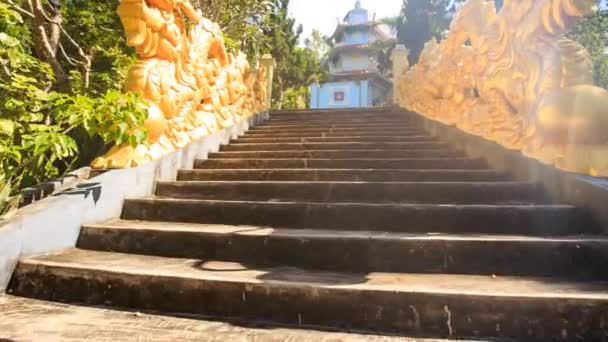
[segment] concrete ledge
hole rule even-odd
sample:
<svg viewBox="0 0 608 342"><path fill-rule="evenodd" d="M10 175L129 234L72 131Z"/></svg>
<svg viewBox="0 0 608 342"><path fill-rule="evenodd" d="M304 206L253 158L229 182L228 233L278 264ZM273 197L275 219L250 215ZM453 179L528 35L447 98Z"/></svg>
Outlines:
<svg viewBox="0 0 608 342"><path fill-rule="evenodd" d="M175 181L179 169L192 169L195 159L206 159L209 153L218 151L220 146L245 133L250 127L260 124L268 118L268 113L260 113L233 126L217 132L159 160L151 162L136 168L119 170L109 170L87 180L81 180L80 183L55 195L20 209L15 216L5 221L0 221L0 291L4 293L18 259L32 255L48 253L75 246L82 225L108 220L120 217L125 198L140 198L153 195L156 181ZM76 172L78 175L89 170L84 169Z"/></svg>
<svg viewBox="0 0 608 342"><path fill-rule="evenodd" d="M89 179L91 176L91 168L81 168L70 173L60 178L46 182L37 186L24 189L21 192L22 199L18 207L23 207L65 190L78 184L85 180Z"/></svg>
<svg viewBox="0 0 608 342"><path fill-rule="evenodd" d="M598 224L603 232L608 233L608 179L594 177L566 172L527 157L518 151L508 149L496 143L460 130L456 128L405 110L400 110L405 114L414 114L413 123L424 129L433 135L440 136L442 141L452 144L454 148L462 150L470 158L484 158L495 171L509 173L514 180L538 182L542 183L553 201L560 203L574 205L587 210Z"/></svg>

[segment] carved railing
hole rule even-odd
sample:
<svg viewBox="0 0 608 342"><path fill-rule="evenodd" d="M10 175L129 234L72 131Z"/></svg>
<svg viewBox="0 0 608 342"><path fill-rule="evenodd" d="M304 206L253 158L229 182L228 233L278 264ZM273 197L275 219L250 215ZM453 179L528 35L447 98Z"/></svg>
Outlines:
<svg viewBox="0 0 608 342"><path fill-rule="evenodd" d="M127 145L115 146L104 156L93 161L93 168L123 168L136 166L148 161L157 159L217 131L234 124L256 113L267 111L269 107L273 68L272 56L263 56L259 70L252 71L245 55L241 53L235 56L226 52L222 34L218 25L202 17L191 5L188 0L122 0L118 11L127 35L128 44L136 49L139 60L130 70L125 90L141 93L149 106L145 126L149 133L149 142L133 148Z"/></svg>
<svg viewBox="0 0 608 342"><path fill-rule="evenodd" d="M591 57L583 47L564 36L580 18L593 13L596 0L505 0L502 8L498 14L493 1L469 0L458 11L452 23L448 37L440 43L434 40L427 43L420 57L419 63L410 69L407 65L407 54L400 50L394 59L395 65L396 100L402 107L493 141L511 149L520 150L526 155L564 170L598 176L608 176L608 91L593 85Z"/></svg>

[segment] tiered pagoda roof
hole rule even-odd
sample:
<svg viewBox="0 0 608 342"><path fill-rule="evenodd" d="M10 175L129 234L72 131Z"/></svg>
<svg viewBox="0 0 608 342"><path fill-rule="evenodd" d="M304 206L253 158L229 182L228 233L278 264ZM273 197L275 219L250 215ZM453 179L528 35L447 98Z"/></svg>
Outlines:
<svg viewBox="0 0 608 342"><path fill-rule="evenodd" d="M336 67L334 66L342 56L351 56L356 54L369 56L372 46L375 42L393 39L393 37L382 29L382 24L374 19L370 20L368 11L362 8L360 0L358 0L352 10L350 10L342 20L338 20L338 24L334 33L328 39L333 47L329 52L328 57L328 61L330 65L330 73L332 79L338 79L361 80L371 78L382 78L378 70L377 66L372 63L359 69L353 68ZM362 32L368 34L362 39L349 39Z"/></svg>

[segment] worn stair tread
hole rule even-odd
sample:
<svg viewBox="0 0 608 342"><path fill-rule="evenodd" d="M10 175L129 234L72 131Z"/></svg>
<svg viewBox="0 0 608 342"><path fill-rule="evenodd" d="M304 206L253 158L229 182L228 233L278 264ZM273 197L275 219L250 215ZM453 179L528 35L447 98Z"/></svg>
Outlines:
<svg viewBox="0 0 608 342"><path fill-rule="evenodd" d="M264 266L291 266L317 270L364 273L376 272L447 273L455 274L562 277L568 279L606 280L605 265L608 261L608 238L597 235L580 235L546 238L509 235L467 234L448 233L444 234L359 231L320 229L291 229L278 227L225 225L215 224L185 224L151 221L114 220L103 223L84 226L77 244L78 248L90 250L183 258L214 259L239 262L246 261L249 265Z"/></svg>
<svg viewBox="0 0 608 342"><path fill-rule="evenodd" d="M51 268L56 277L81 275L87 277L98 277L102 274L141 275L176 278L193 281L262 284L267 286L310 287L322 289L345 289L357 291L437 294L459 296L533 298L572 299L581 299L594 300L608 303L608 282L580 282L546 278L476 276L472 275L387 273L374 272L363 275L333 272L310 271L291 267L250 268L240 263L217 261L160 257L92 251L77 249L70 249L58 253L28 258L20 261L18 268Z"/></svg>
<svg viewBox="0 0 608 342"><path fill-rule="evenodd" d="M160 181L156 183L157 185L182 187L193 186L203 186L216 185L220 186L231 185L237 186L242 185L254 185L267 186L271 185L284 186L292 186L317 185L330 187L334 185L338 186L342 185L353 186L363 186L367 187L392 185L397 186L414 186L425 187L434 186L457 187L465 186L476 187L487 187L499 189L509 187L518 187L525 188L529 186L530 190L539 191L537 182L513 181L498 181L494 182L480 181L379 181L346 181L342 180L330 181L302 181L298 180L284 181L259 181L253 180L231 181L208 181L186 180L180 180L176 181Z"/></svg>
<svg viewBox="0 0 608 342"><path fill-rule="evenodd" d="M166 220L182 222L267 225L295 228L325 228L355 230L370 230L420 232L444 232L503 233L539 235L559 235L589 233L596 233L598 229L579 208L568 205L531 205L505 204L498 205L476 204L424 204L378 203L373 202L361 203L342 201L338 203L328 202L294 201L252 201L158 198L126 199L122 219Z"/></svg>
<svg viewBox="0 0 608 342"><path fill-rule="evenodd" d="M261 185L275 184L280 185L304 185L308 184L327 185L371 185L410 185L431 186L435 185L454 186L466 185L471 186L490 186L497 187L520 186L537 186L538 182L512 181L489 182L475 181L424 181L418 182L396 181L308 181L227 181L160 181L155 184L182 186L193 185L209 185L213 184L226 185L237 185L241 184L254 185L258 184Z"/></svg>
<svg viewBox="0 0 608 342"><path fill-rule="evenodd" d="M289 137L290 138L283 137L263 138L247 137L248 136L236 138L230 143L295 143L293 142L301 143L330 142L328 143L339 142L337 143L346 142L414 142L432 142L437 141L437 138L429 135L420 135L418 136L390 137L315 137L307 138Z"/></svg>
<svg viewBox="0 0 608 342"><path fill-rule="evenodd" d="M296 158L300 159L305 158L335 158L339 157L344 158L368 158L372 157L393 158L437 158L441 157L460 158L464 158L464 153L459 151L448 149L439 149L435 150L393 150L389 151L383 150L306 150L278 151L243 151L223 152L209 153L209 159L217 159L228 158L232 159L263 158L269 159L276 158Z"/></svg>
<svg viewBox="0 0 608 342"><path fill-rule="evenodd" d="M380 136L393 137L409 136L413 135L430 134L423 130L419 129L403 130L404 129L382 130L370 130L359 130L339 132L327 130L301 130L290 132L267 132L250 130L241 135L245 137L317 137L321 136L334 137L341 137L364 136L376 137Z"/></svg>
<svg viewBox="0 0 608 342"><path fill-rule="evenodd" d="M234 204L258 204L274 206L280 206L305 205L327 207L353 206L354 205L358 206L384 208L389 207L422 210L464 209L493 209L520 209L526 211L531 211L539 209L560 210L580 210L576 206L565 204L465 204L406 204L384 203L361 203L343 202L321 203L302 201L271 202L263 201L237 201L211 200L185 199L158 197L150 197L146 198L128 199L128 201L137 202L173 202L213 204L229 203Z"/></svg>
<svg viewBox="0 0 608 342"><path fill-rule="evenodd" d="M289 130L301 128L304 129L327 129L331 130L340 129L358 129L381 130L389 128L393 129L396 128L401 128L405 130L415 129L417 127L409 125L406 123L363 123L355 124L351 123L347 124L344 123L340 124L307 123L295 124L285 124L267 125L267 124L256 126L252 129L257 131L268 130Z"/></svg>
<svg viewBox="0 0 608 342"><path fill-rule="evenodd" d="M278 158L218 159L196 160L194 164L195 169L203 168L208 169L267 169L286 168L303 169L367 169L371 168L400 169L486 169L487 165L485 161L480 159L456 158L445 157L445 158L423 158L334 158L330 159L310 158Z"/></svg>
<svg viewBox="0 0 608 342"><path fill-rule="evenodd" d="M307 169L277 168L272 168L265 171L280 171L301 172L306 173L318 171L321 172L330 172L334 171L342 173L351 171L354 172L404 172L427 173L437 172L438 173L461 173L465 172L487 174L501 174L493 169L448 169L444 170L426 169L385 169L379 168L335 169L328 168L318 169L311 168ZM264 171L264 169L239 169L235 170L231 169L215 169L211 170L201 169L191 169L185 170L179 170L187 173L192 172L196 173L198 172L205 173L209 172L216 173L223 171L247 172L250 171L255 172Z"/></svg>
<svg viewBox="0 0 608 342"><path fill-rule="evenodd" d="M221 146L221 151L250 150L263 150L267 151L284 150L299 150L303 149L312 150L328 150L345 149L349 150L374 149L389 149L393 150L414 149L428 149L449 148L448 144L441 142L377 142L373 143L367 142L327 142L323 143L282 143L278 144L270 143L233 143Z"/></svg>
<svg viewBox="0 0 608 342"><path fill-rule="evenodd" d="M299 123L306 125L328 125L332 126L347 125L359 126L362 125L387 125L396 124L407 127L411 127L415 126L415 121L411 118L403 117L395 118L387 117L383 118L365 117L359 117L355 118L351 117L332 117L328 118L316 117L312 117L308 118L271 118L263 123L262 125L277 125L286 126L295 125Z"/></svg>
<svg viewBox="0 0 608 342"><path fill-rule="evenodd" d="M290 121L284 120L275 120L271 119L264 122L261 126L267 127L276 126L288 126L315 125L331 127L342 126L348 127L349 126L385 125L392 125L397 124L409 127L412 126L407 118L405 119L383 119L375 120L353 119L347 121L343 120L325 120L321 119L299 120L294 120Z"/></svg>
<svg viewBox="0 0 608 342"><path fill-rule="evenodd" d="M343 239L409 241L466 241L489 242L523 242L534 243L538 242L553 243L569 243L573 244L596 243L608 244L608 236L598 235L580 235L553 237L541 237L518 235L466 234L412 233L373 231L356 231L321 229L295 229L258 226L236 225L208 224L186 223L159 221L148 221L116 219L100 223L84 225L85 228L127 230L146 231L183 232L216 235L221 236L240 235L254 237L282 237L298 239L329 239L338 238Z"/></svg>
<svg viewBox="0 0 608 342"><path fill-rule="evenodd" d="M441 170L419 169L307 169L278 168L251 169L204 169L180 170L178 174L178 180L262 180L266 181L279 180L306 180L310 181L327 180L383 181L390 180L396 181L431 180L471 180L500 181L509 180L507 176L493 170L463 170L449 169Z"/></svg>
<svg viewBox="0 0 608 342"><path fill-rule="evenodd" d="M418 132L422 132L421 128L417 127L401 126L397 127L393 126L385 127L368 127L364 126L358 127L337 127L333 128L327 127L313 127L309 126L289 128L281 127L273 127L255 126L246 133L253 134L261 133L265 134L278 133L308 133L312 132L339 133L347 133L354 134L360 132L375 132L406 133L415 131Z"/></svg>
<svg viewBox="0 0 608 342"><path fill-rule="evenodd" d="M302 126L295 125L291 126L256 126L250 129L253 132L299 132L318 131L341 132L373 131L403 131L405 132L415 130L415 129L420 130L421 129L412 126L378 125L369 125L347 126L341 125L333 126L324 126L320 125L316 126Z"/></svg>
<svg viewBox="0 0 608 342"><path fill-rule="evenodd" d="M182 198L257 200L287 201L294 200L305 200L314 202L353 201L387 203L458 203L463 204L480 203L497 204L514 204L551 203L538 184L534 182L396 182L300 181L178 181L174 182L158 182L156 188L156 196Z"/></svg>
<svg viewBox="0 0 608 342"><path fill-rule="evenodd" d="M125 341L128 336L130 341L162 341L167 342L182 341L228 342L232 341L297 342L334 342L339 341L362 342L440 342L448 340L437 340L383 336L367 334L340 333L272 326L261 324L253 324L249 326L227 322L209 321L198 318L185 318L162 315L156 312L144 313L113 309L105 307L90 307L65 304L8 295L0 295L0 311L2 315L0 322L0 340L5 339L9 341L51 341L74 342L87 341L104 342Z"/></svg>
<svg viewBox="0 0 608 342"><path fill-rule="evenodd" d="M422 135L424 132L404 132L390 134L379 132L357 132L352 134L344 133L331 133L321 132L313 133L315 132L307 133L268 133L252 134L248 132L240 136L242 138L282 138L325 138L323 137L332 138L348 138L352 137L357 138L376 138L380 137L393 138L398 138Z"/></svg>
<svg viewBox="0 0 608 342"><path fill-rule="evenodd" d="M340 109L342 108L332 109L316 109L294 110L273 110L269 112L271 118L288 118L297 117L308 118L316 116L322 117L324 118L333 116L340 117L348 117L350 116L355 117L368 116L373 118L384 117L409 117L413 115L410 113L393 113L394 107L385 107L352 108Z"/></svg>

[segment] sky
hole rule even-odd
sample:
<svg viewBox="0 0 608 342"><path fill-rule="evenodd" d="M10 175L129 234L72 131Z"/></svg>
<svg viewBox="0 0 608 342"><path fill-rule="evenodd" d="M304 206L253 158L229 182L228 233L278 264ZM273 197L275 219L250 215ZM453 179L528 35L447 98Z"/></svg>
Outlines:
<svg viewBox="0 0 608 342"><path fill-rule="evenodd" d="M343 19L349 10L353 9L355 4L356 0L290 0L290 14L296 18L298 24L304 25L304 32L302 35L302 40L310 35L313 29L318 29L325 35L331 35L337 26L337 18ZM362 7L368 9L370 13L370 18L376 12L377 18L392 17L399 14L403 0L361 0Z"/></svg>
<svg viewBox="0 0 608 342"><path fill-rule="evenodd" d="M313 29L318 29L325 35L331 35L336 27L337 22L336 17L342 19L350 9L354 8L355 0L290 0L290 14L295 17L298 23L304 25L304 30L301 41L310 35ZM403 0L361 0L362 6L370 11L370 15L377 14L377 18L392 17L399 14ZM602 0L602 7L608 7L608 0Z"/></svg>

